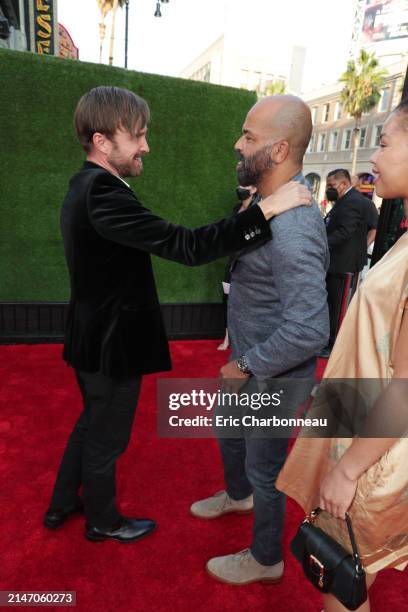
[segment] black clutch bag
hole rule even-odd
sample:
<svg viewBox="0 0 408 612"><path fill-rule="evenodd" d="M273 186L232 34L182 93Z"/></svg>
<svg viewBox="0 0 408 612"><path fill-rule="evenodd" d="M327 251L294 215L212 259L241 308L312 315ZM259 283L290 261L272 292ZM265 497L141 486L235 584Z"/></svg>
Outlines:
<svg viewBox="0 0 408 612"><path fill-rule="evenodd" d="M349 610L355 610L367 600L367 593L365 572L362 566L353 531L350 517L346 512L346 521L351 542L353 553L352 555L321 529L315 526L314 522L320 512L319 507L310 513L303 522L291 544L291 550L294 555L301 563L307 579L322 593L330 593L335 597Z"/></svg>

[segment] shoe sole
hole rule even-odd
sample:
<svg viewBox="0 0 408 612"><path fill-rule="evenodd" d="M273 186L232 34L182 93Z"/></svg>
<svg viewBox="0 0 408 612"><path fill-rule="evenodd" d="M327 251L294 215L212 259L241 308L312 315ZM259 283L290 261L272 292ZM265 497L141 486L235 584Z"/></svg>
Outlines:
<svg viewBox="0 0 408 612"><path fill-rule="evenodd" d="M56 523L55 522L51 523L47 522L47 518L43 520L43 526L48 529L53 530L55 530L61 528L66 522L68 520L75 517L75 516L79 514L83 514L83 510L76 510L78 511L73 512L66 517L61 520L60 522Z"/></svg>
<svg viewBox="0 0 408 612"><path fill-rule="evenodd" d="M56 530L62 528L63 524L64 526L65 521L59 522L58 524L52 523L47 523L44 519L43 524L43 526L48 529L52 530Z"/></svg>
<svg viewBox="0 0 408 612"><path fill-rule="evenodd" d="M91 536L85 532L85 537L87 540L95 543L102 542L109 540L112 540L122 544L129 544L140 540L144 538L153 533L157 529L155 527L147 532L139 536L135 537L131 539L123 540L113 536Z"/></svg>
<svg viewBox="0 0 408 612"><path fill-rule="evenodd" d="M212 516L203 516L205 515L195 514L190 508L190 513L193 517L202 519L207 520L211 520L216 519L222 516L229 514L245 515L250 514L253 512L253 506L252 508L245 510L228 510Z"/></svg>
<svg viewBox="0 0 408 612"><path fill-rule="evenodd" d="M282 582L283 578L283 575L277 578L272 578L256 579L243 582L233 582L222 578L215 574L211 572L206 565L206 571L209 576L214 579L222 583L235 586L243 586L254 583L259 583L267 585L276 585Z"/></svg>

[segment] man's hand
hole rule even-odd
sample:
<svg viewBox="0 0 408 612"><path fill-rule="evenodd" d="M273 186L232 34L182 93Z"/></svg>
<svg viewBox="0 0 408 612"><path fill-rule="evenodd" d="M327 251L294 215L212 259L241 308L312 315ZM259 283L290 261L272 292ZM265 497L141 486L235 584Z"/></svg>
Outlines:
<svg viewBox="0 0 408 612"><path fill-rule="evenodd" d="M312 196L307 186L301 184L295 181L291 181L280 187L271 195L259 202L258 204L267 219L296 207L304 205L311 206L312 202Z"/></svg>
<svg viewBox="0 0 408 612"><path fill-rule="evenodd" d="M323 480L320 487L320 493L319 504L320 508L327 511L334 517L344 519L346 513L349 509L355 496L358 480L353 480L346 476L338 464Z"/></svg>
<svg viewBox="0 0 408 612"><path fill-rule="evenodd" d="M220 376L223 381L223 391L232 393L233 392L238 392L241 387L245 384L251 375L243 373L237 366L237 360L228 363L221 368L220 372Z"/></svg>

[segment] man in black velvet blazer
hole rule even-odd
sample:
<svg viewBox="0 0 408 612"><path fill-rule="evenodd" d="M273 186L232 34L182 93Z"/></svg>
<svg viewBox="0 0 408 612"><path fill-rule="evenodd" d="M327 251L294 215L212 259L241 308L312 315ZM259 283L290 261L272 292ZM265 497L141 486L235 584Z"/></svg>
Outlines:
<svg viewBox="0 0 408 612"><path fill-rule="evenodd" d="M239 215L194 230L175 225L157 216L142 205L124 179L142 174L142 156L150 151L146 139L149 110L145 101L128 90L111 87L97 87L83 96L76 109L75 122L78 139L87 153L87 160L79 172L72 177L62 208L61 227L71 286L71 290L63 357L74 369L83 400L84 408L69 438L57 476L49 509L44 516L44 525L49 528L60 527L69 516L84 509L86 518L86 537L92 541L111 539L126 542L137 540L153 531L156 523L148 519L131 519L121 516L115 504L115 464L128 443L143 374L171 369L171 363L150 258L150 253L187 265L200 265L269 239L272 235L267 219L294 206L311 203L311 198L306 188L294 182ZM83 486L83 501L77 494Z"/></svg>
<svg viewBox="0 0 408 612"><path fill-rule="evenodd" d="M378 213L374 203L352 186L349 172L344 169L338 169L330 172L327 177L326 188L326 194L328 199L335 202L332 209L325 218L327 235L330 254L330 265L327 277L327 285L330 322L330 347L334 343L340 306L342 289L344 280L344 273L359 273L367 263L368 233L377 227Z"/></svg>

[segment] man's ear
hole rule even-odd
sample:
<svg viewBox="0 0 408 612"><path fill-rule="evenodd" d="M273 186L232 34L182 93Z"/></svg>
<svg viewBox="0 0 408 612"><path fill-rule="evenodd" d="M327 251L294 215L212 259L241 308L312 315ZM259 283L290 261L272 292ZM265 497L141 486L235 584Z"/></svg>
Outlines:
<svg viewBox="0 0 408 612"><path fill-rule="evenodd" d="M100 152L105 154L108 153L109 145L109 141L104 134L97 132L95 132L92 137L92 141L95 149Z"/></svg>
<svg viewBox="0 0 408 612"><path fill-rule="evenodd" d="M288 141L284 140L282 140L275 144L273 148L273 161L276 163L282 163L288 158L289 152L289 145Z"/></svg>

